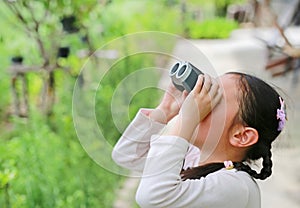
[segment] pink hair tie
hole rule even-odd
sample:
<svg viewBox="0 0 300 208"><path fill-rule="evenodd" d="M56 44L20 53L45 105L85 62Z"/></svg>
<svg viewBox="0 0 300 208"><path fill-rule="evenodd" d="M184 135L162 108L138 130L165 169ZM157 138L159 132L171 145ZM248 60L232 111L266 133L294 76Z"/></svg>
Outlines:
<svg viewBox="0 0 300 208"><path fill-rule="evenodd" d="M280 96L279 98L281 107L279 108L281 109L277 109L277 120L279 120L278 127L277 131L278 129L278 131L282 131L285 125L286 121L286 116L284 108L284 102L282 98Z"/></svg>
<svg viewBox="0 0 300 208"><path fill-rule="evenodd" d="M230 170L234 168L233 162L231 161L224 161L224 165L227 170Z"/></svg>

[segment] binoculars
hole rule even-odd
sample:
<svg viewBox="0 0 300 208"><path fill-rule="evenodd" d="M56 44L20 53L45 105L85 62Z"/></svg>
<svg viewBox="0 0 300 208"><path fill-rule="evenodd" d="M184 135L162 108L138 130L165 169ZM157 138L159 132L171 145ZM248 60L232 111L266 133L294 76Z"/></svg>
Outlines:
<svg viewBox="0 0 300 208"><path fill-rule="evenodd" d="M187 90L189 93L193 89L197 81L199 75L204 73L190 63L188 62L177 62L170 68L169 75L174 85L178 90L182 91Z"/></svg>

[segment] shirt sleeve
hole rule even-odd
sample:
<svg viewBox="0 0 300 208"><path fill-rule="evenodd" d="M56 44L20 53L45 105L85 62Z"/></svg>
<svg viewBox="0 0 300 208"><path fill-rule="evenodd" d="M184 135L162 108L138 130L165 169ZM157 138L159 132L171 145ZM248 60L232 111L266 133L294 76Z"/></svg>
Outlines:
<svg viewBox="0 0 300 208"><path fill-rule="evenodd" d="M190 180L182 181L180 175L181 168L187 151L188 151L189 143L185 140L181 138L173 136L153 136L151 140L151 145L145 165L143 175L137 191L136 198L138 204L143 208L152 207L183 207L236 208L240 208L247 207L248 196L249 192L247 185L241 179L244 175L235 170L228 170L218 171L200 179L196 180Z"/></svg>
<svg viewBox="0 0 300 208"><path fill-rule="evenodd" d="M153 134L158 134L166 125L161 123L154 121L148 117L152 109L140 109L136 116L126 129L117 143L114 148L112 153L112 157L115 162L119 165L123 167L134 171L141 172L143 171L144 166L150 145L150 139Z"/></svg>

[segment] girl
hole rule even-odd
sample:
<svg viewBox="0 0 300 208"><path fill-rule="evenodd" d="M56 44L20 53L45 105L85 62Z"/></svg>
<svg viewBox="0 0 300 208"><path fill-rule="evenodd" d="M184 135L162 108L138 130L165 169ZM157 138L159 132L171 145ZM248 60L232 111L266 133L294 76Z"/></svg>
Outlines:
<svg viewBox="0 0 300 208"><path fill-rule="evenodd" d="M137 203L142 207L168 207L251 208L260 208L260 193L259 188L253 178L264 180L272 174L271 145L282 130L286 120L284 108L284 102L276 91L262 80L250 75L239 73L228 73L216 80L207 75L200 75L194 88L187 96L187 92L180 93L171 85L158 107L152 110L148 109L141 109L115 146L112 156L115 161L122 166L133 170L143 172L136 196ZM254 161L262 158L262 169L258 173L249 166L249 162Z"/></svg>

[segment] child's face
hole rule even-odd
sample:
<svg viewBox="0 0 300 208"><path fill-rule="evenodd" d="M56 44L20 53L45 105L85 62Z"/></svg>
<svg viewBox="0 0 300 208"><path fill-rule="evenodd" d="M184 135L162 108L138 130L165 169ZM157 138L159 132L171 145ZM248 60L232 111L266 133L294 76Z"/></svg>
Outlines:
<svg viewBox="0 0 300 208"><path fill-rule="evenodd" d="M213 151L218 143L228 142L230 128L237 114L239 109L239 105L238 101L239 93L237 81L240 78L236 75L230 74L226 74L218 77L218 81L221 89L223 93L223 97L221 101L205 119L199 124L199 131L195 133L197 136L194 144L201 149L203 148L208 149Z"/></svg>

